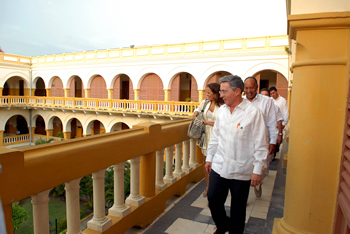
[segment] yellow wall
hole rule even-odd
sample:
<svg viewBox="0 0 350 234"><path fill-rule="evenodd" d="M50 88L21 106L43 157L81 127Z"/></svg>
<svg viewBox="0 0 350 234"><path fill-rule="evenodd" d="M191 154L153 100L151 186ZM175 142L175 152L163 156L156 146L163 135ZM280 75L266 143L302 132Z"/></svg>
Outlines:
<svg viewBox="0 0 350 234"><path fill-rule="evenodd" d="M299 16L289 17L291 27L290 36L297 40L296 60L293 64L293 95L291 101L291 109L290 132L285 199L284 216L275 226L273 233L332 233L334 216L339 180L340 159L341 159L349 83L349 71L346 67L350 64L347 59L350 55L350 31L349 26L341 27L329 27L335 20L330 18L309 20L310 16ZM348 21L350 24L350 13Z"/></svg>

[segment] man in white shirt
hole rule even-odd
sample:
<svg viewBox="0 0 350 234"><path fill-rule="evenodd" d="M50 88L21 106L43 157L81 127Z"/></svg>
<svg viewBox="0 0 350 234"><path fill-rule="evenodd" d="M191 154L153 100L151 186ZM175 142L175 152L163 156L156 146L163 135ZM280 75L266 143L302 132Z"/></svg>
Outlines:
<svg viewBox="0 0 350 234"><path fill-rule="evenodd" d="M219 108L208 147L205 168L210 175L209 180L208 199L212 217L217 227L216 233L224 233L228 231L231 233L243 233L244 229L246 213L246 207L250 186L258 186L261 182L261 176L263 165L263 161L266 157L268 152L267 148L266 129L263 114L247 100L242 98L241 94L244 88L244 84L241 78L237 76L226 76L221 78L220 95L226 103ZM227 217L224 205L229 189L231 194L231 204L230 217Z"/></svg>
<svg viewBox="0 0 350 234"><path fill-rule="evenodd" d="M272 87L269 89L271 97L273 98L274 102L280 109L282 113L283 117L282 127L284 128L285 126L288 122L289 118L289 114L288 107L286 99L282 97L279 95L277 90L276 87Z"/></svg>
<svg viewBox="0 0 350 234"><path fill-rule="evenodd" d="M275 151L276 143L278 135L277 122L276 115L277 111L276 111L274 103L271 98L269 98L258 93L258 83L255 77L247 77L244 82L244 91L246 95L244 97L255 106L263 113L267 130L269 141L269 155Z"/></svg>

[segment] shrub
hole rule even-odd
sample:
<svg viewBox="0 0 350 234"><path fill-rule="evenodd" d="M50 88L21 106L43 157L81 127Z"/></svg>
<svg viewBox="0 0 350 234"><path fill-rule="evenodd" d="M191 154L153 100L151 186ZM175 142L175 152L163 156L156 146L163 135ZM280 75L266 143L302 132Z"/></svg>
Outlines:
<svg viewBox="0 0 350 234"><path fill-rule="evenodd" d="M29 216L27 211L22 207L18 204L20 203L18 202L12 204L12 213L13 225L13 229L16 230L20 227L19 226L23 221L28 220Z"/></svg>

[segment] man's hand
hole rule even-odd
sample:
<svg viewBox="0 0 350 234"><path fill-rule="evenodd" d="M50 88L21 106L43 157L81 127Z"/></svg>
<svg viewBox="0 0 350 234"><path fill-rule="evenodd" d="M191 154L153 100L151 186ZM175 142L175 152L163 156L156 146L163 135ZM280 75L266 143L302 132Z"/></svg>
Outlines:
<svg viewBox="0 0 350 234"><path fill-rule="evenodd" d="M269 144L269 151L268 155L269 155L275 152L276 145L274 144Z"/></svg>
<svg viewBox="0 0 350 234"><path fill-rule="evenodd" d="M205 165L205 169L208 174L209 175L211 171L212 163L213 162L206 162Z"/></svg>
<svg viewBox="0 0 350 234"><path fill-rule="evenodd" d="M251 178L251 186L254 187L260 184L261 182L261 180L262 176L257 174L252 173Z"/></svg>
<svg viewBox="0 0 350 234"><path fill-rule="evenodd" d="M281 145L280 144L282 143L283 139L281 135L279 135L277 139L277 144Z"/></svg>

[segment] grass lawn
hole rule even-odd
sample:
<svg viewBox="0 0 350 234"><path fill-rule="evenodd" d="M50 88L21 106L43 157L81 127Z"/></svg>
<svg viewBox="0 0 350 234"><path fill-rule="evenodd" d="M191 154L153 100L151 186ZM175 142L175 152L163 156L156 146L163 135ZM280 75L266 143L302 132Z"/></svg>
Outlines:
<svg viewBox="0 0 350 234"><path fill-rule="evenodd" d="M49 207L49 219L54 227L55 223L55 219L56 217L58 221L66 217L66 211L65 202L61 200L58 198L50 196ZM33 226L33 213L32 209L31 198L30 197L20 201L20 205L28 212L29 218L28 220L23 222L20 226L15 232L17 234L32 234L34 233Z"/></svg>
<svg viewBox="0 0 350 234"><path fill-rule="evenodd" d="M51 222L53 227L55 227L55 219L56 217L58 222L59 221L64 218L66 217L66 205L64 201L59 198L50 196L49 205L49 219ZM32 234L34 233L33 226L33 213L32 208L31 197L21 200L19 204L28 212L29 219L20 224L20 228L15 231L15 234ZM82 219L92 213L92 210L87 209L86 208L85 213L81 214L81 219ZM80 201L80 206L81 210L83 207L83 203L85 202Z"/></svg>

